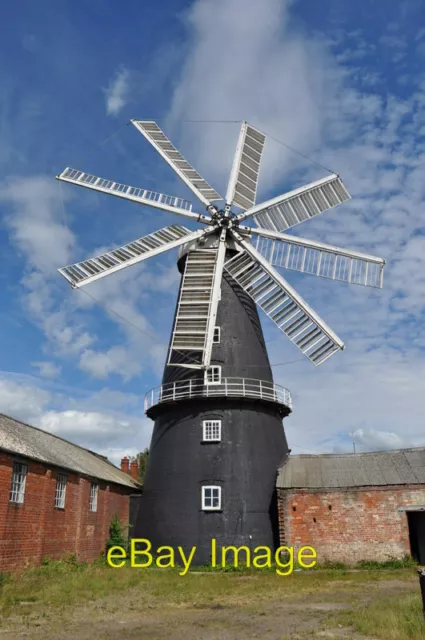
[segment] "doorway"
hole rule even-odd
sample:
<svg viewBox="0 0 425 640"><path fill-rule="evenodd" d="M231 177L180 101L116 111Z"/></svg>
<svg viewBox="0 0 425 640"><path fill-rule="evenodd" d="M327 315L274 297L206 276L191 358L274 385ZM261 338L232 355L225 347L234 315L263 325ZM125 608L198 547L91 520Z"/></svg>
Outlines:
<svg viewBox="0 0 425 640"><path fill-rule="evenodd" d="M411 553L412 556L418 564L425 566L425 511L407 511L408 522Z"/></svg>

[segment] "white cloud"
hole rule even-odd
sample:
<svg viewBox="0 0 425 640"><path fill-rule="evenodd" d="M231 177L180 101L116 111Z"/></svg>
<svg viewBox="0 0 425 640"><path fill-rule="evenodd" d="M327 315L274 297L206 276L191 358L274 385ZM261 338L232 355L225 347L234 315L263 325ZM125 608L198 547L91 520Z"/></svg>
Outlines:
<svg viewBox="0 0 425 640"><path fill-rule="evenodd" d="M152 428L152 422L143 415L141 406L136 406L136 398L131 394L126 394L105 388L100 392L78 399L78 393L72 397L72 388L68 389L68 394L59 394L53 390L49 391L29 381L9 379L3 373L0 379L0 412L48 431L79 445L106 456L117 465L123 455L132 456L149 445ZM130 408L137 409L139 413L133 414L124 412ZM73 404L76 406L72 409L67 408ZM97 405L100 410L93 410ZM120 411L115 410L120 405Z"/></svg>
<svg viewBox="0 0 425 640"><path fill-rule="evenodd" d="M62 194L60 186L53 180L42 177L13 179L0 186L0 199L7 207L6 222L11 232L11 239L25 260L24 276L21 280L24 306L30 317L42 330L47 340L47 351L57 357L77 357L81 369L95 378L104 379L111 374L117 374L127 381L138 374L150 364L158 371L158 355L162 354L161 367L163 363L165 346L159 348L160 339L138 307L145 304L151 291L168 293L176 282L177 269L158 267L155 273L146 268L123 271L91 285L88 296L73 292L68 288L62 287L57 268L75 261L75 257L80 253L75 236L65 224L62 196L68 197L68 191ZM107 305L99 311L117 324L127 343L109 347L104 350L94 348L97 338L87 327L96 308L96 302L89 296L93 296L102 305ZM48 373L46 366L40 374L55 376L55 372Z"/></svg>
<svg viewBox="0 0 425 640"><path fill-rule="evenodd" d="M21 384L12 380L0 379L0 412L25 421L31 421L38 418L41 414L51 398L50 393L43 389L26 384Z"/></svg>
<svg viewBox="0 0 425 640"><path fill-rule="evenodd" d="M58 277L57 268L71 262L71 256L76 249L76 238L67 226L64 219L64 204L69 195L61 190L61 186L52 179L40 175L28 178L14 178L0 185L0 201L5 202L6 212L5 219L11 233L11 239L25 260L22 280L23 302L31 317L41 328L55 353L62 355L77 353L89 346L95 338L87 333L75 317L71 319L67 308L69 304L69 293L58 299L57 295Z"/></svg>
<svg viewBox="0 0 425 640"><path fill-rule="evenodd" d="M301 362L296 365L275 369L275 381L293 390L294 412L284 422L290 446L294 446L294 453L299 452L299 447L319 451L352 451L350 434L354 432L358 450L368 450L406 446L419 446L424 444L423 431L423 418L425 407L422 381L425 375L425 365L421 358L410 355L404 356L385 344L372 352L353 341L344 353L333 357L325 366L312 370L308 362ZM276 344L271 347L276 353Z"/></svg>
<svg viewBox="0 0 425 640"><path fill-rule="evenodd" d="M82 308L93 311L94 299L102 308L102 313L107 315L119 327L120 331L126 338L127 345L120 344L103 350L90 348L82 350L80 360L80 368L98 379L104 379L111 374L118 374L125 380L129 380L144 370L150 369L157 373L164 367L167 342L162 339L154 327L149 322L143 312L146 306L151 304L151 296L155 294L155 305L160 303L159 294L167 294L178 289L179 274L174 264L172 269L159 266L150 271L147 265L141 265L137 268L123 270L91 284L87 296L80 296L76 303ZM101 253L105 248L101 247L93 253Z"/></svg>
<svg viewBox="0 0 425 640"><path fill-rule="evenodd" d="M84 446L105 446L111 443L123 443L127 440L138 440L139 419L91 411L86 412L75 410L54 411L50 410L42 414L38 421L40 427L66 439L72 439L80 444L85 442Z"/></svg>
<svg viewBox="0 0 425 640"><path fill-rule="evenodd" d="M142 366L141 361L133 357L130 350L120 346L114 346L104 352L97 352L89 349L82 352L80 359L80 368L98 379L105 379L112 373L117 373L122 376L124 380L128 380L135 375L140 373Z"/></svg>
<svg viewBox="0 0 425 640"><path fill-rule="evenodd" d="M130 74L127 69L123 68L115 74L114 78L110 82L108 89L105 90L106 110L108 115L116 115L120 112L127 102L129 90Z"/></svg>
<svg viewBox="0 0 425 640"><path fill-rule="evenodd" d="M55 411L51 410L43 413L38 420L38 424L41 428L98 453L105 455L115 463L119 463L120 458L124 455L134 455L145 447L149 446L152 424L150 420L144 417L136 417L114 412L104 412L72 410Z"/></svg>
<svg viewBox="0 0 425 640"><path fill-rule="evenodd" d="M354 441L366 450L380 450L401 448L410 446L409 442L404 440L397 434L393 432L380 431L375 429L360 429L353 432Z"/></svg>
<svg viewBox="0 0 425 640"><path fill-rule="evenodd" d="M83 324L77 320L77 317L72 317L65 302L62 308L59 305L59 310L49 310L43 318L43 327L47 338L54 346L56 352L60 355L78 355L90 345L94 342L96 338L85 331Z"/></svg>
<svg viewBox="0 0 425 640"><path fill-rule="evenodd" d="M104 388L90 395L90 406L92 409L97 406L105 408L105 407L112 408L122 407L133 408L140 404L141 399L140 395L125 393L114 389Z"/></svg>
<svg viewBox="0 0 425 640"><path fill-rule="evenodd" d="M63 216L60 187L53 179L41 176L26 178L13 178L0 186L0 200L9 205L9 210L6 214L6 219L14 240L20 249L26 256L30 265L44 274L50 274L63 264L67 264L75 243L75 236L64 223ZM64 194L63 199L69 199L68 194Z"/></svg>
<svg viewBox="0 0 425 640"><path fill-rule="evenodd" d="M307 38L290 22L289 9L292 3L275 0L247 3L243 0L208 0L194 3L188 14L189 52L174 94L169 116L170 124L176 129L180 120L247 120L301 151L319 146L326 111L325 106L327 93L335 91L326 70L336 66L329 58L325 46L315 38ZM239 125L219 124L185 124L181 136L183 150L189 149L190 156L197 168L223 192L236 145ZM269 139L267 143L261 169L260 191L271 186L281 179L283 171L290 171L299 166L299 157Z"/></svg>
<svg viewBox="0 0 425 640"><path fill-rule="evenodd" d="M61 371L61 366L58 365L50 361L40 361L36 362L32 362L31 365L38 368L40 376L49 379L53 379L58 377Z"/></svg>

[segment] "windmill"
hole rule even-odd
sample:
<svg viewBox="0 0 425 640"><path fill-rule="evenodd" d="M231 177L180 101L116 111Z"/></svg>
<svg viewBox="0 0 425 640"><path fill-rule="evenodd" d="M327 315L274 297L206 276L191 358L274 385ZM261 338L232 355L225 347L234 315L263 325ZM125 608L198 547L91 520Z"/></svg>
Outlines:
<svg viewBox="0 0 425 640"><path fill-rule="evenodd" d="M287 230L351 199L338 174L329 176L259 204L255 204L260 163L266 136L247 122L242 123L223 208L215 203L224 199L193 169L154 121L131 120L133 124L205 206L205 213L194 212L190 201L105 179L67 167L57 179L158 209L201 223L203 227L194 231L179 224L170 225L115 249L58 270L76 289L115 272L175 248L180 247L178 265L182 276L162 384L146 395L145 411L155 421L145 482L134 536L148 538L154 545L197 547L195 562L204 563L209 561L211 537L223 544L251 544L273 546L277 541L276 507L273 495L277 467L289 452L281 420L292 411L290 392L274 383L257 310L257 306L316 367L345 347L342 341L283 277L277 267L370 287L382 287L384 259L286 234ZM257 227L245 226L252 219Z"/></svg>

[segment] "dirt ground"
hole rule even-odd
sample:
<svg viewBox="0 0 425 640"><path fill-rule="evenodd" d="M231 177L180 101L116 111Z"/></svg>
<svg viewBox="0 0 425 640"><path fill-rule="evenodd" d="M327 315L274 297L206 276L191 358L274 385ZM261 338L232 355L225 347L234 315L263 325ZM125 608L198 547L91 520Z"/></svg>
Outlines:
<svg viewBox="0 0 425 640"><path fill-rule="evenodd" d="M222 604L205 602L191 603L183 600L158 606L158 602L150 602L146 594L146 585L140 585L90 602L52 607L41 606L36 602L19 602L19 608L0 622L0 640L200 640L245 640L253 638L272 640L315 638L367 638L337 624L333 619L333 614L386 598L417 592L418 587L416 579L395 579L355 582L347 576L340 579L335 579L317 592L276 594L271 591L268 598L247 597L246 581L253 581L252 585L254 593L256 576L228 576L232 583L232 597L223 599ZM200 589L202 584L201 576L194 574L187 579L200 581ZM220 577L211 576L210 580L220 580Z"/></svg>

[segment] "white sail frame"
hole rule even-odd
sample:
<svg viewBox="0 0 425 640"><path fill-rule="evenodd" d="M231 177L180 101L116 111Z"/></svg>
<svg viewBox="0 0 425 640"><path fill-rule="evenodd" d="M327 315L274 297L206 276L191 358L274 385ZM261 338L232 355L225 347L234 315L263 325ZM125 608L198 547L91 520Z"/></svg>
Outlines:
<svg viewBox="0 0 425 640"><path fill-rule="evenodd" d="M191 203L180 198L170 196L145 189L122 184L116 181L106 179L78 170L67 167L62 173L57 175L55 179L111 195L143 205L155 208L204 223L209 225L213 219L209 216L193 212ZM186 203L186 206L176 206L169 204L170 200L181 204ZM141 192L143 195L134 195L134 192ZM107 186L101 186L105 183L112 185L111 187Z"/></svg>
<svg viewBox="0 0 425 640"><path fill-rule="evenodd" d="M311 192L334 182L339 182L347 197L342 202L346 201L351 197L337 174L331 174L331 175L280 195L257 205L236 216L236 221L241 222L248 218L261 214L266 214L268 210L273 207L281 205L289 201L294 200ZM318 215L342 203L338 202L334 204L329 204L313 215ZM287 229L313 217L306 211L304 212L308 214L306 218L298 220L293 224L285 226ZM334 197L339 197L335 192ZM257 221L256 224L260 226Z"/></svg>
<svg viewBox="0 0 425 640"><path fill-rule="evenodd" d="M341 350L345 348L343 342L336 334L320 317L303 299L295 290L270 264L256 249L239 234L232 229L231 233L236 241L255 261L259 263L266 273L271 276L294 301L301 311L311 318L324 334Z"/></svg>
<svg viewBox="0 0 425 640"><path fill-rule="evenodd" d="M177 247L205 236L209 235L215 231L215 227L207 227L181 237L173 241L164 244L133 258L131 258L123 262L107 268L100 272L87 277L79 282L75 282L67 273L74 268L81 270L84 268L84 262L90 260L94 262L114 251L118 251L128 245L123 245L99 256L88 258L84 261L57 269L70 283L73 288L79 288L106 276L133 265Z"/></svg>
<svg viewBox="0 0 425 640"><path fill-rule="evenodd" d="M337 264L335 260L335 266L334 273L326 276L320 273L320 259L319 257L317 273L314 273L303 268L289 267L290 269L311 275L316 275L319 277L328 277L335 280L340 280L352 284L361 284L365 286L375 286L382 289L383 281L383 271L386 261L382 258L353 250L342 248L317 241L313 241L305 238L259 228L251 228L250 231L254 235L300 247L306 249L312 249L321 252L331 254L337 257L341 257L366 263L366 269L364 277L364 282L357 282L351 278L351 264L347 278L338 278L335 272ZM368 264L380 266L378 285L372 285L368 284L368 273L367 268ZM288 265L276 264L274 266L281 266L288 269ZM268 261L273 265L273 255Z"/></svg>
<svg viewBox="0 0 425 640"><path fill-rule="evenodd" d="M254 206L257 192L259 173L262 154L264 148L265 140L264 134L243 120L239 135L235 154L230 175L226 195L226 207L230 208L232 203L241 208L244 209ZM248 187L243 185L244 178L249 180L255 183L255 187L252 193L252 197L247 193L242 193L242 191L247 191ZM249 136L255 145L260 148L255 149L248 144L247 136ZM253 131L258 138L262 138L262 140L254 139ZM259 155L258 163L255 157L257 154ZM249 155L249 149L251 152L251 158Z"/></svg>
<svg viewBox="0 0 425 640"><path fill-rule="evenodd" d="M156 150L179 177L207 208L211 207L214 200L222 200L222 197L202 177L184 157L165 135L163 131L158 126L155 121L140 121L132 119L131 122L137 129ZM173 147L173 152L178 153L181 159L180 163L184 162L188 168L197 174L202 182L208 187L207 191L210 191L210 199L207 198L191 179L187 177L182 169L178 165L161 147L153 138L143 125L147 124L156 126L162 135L166 138L169 145Z"/></svg>

